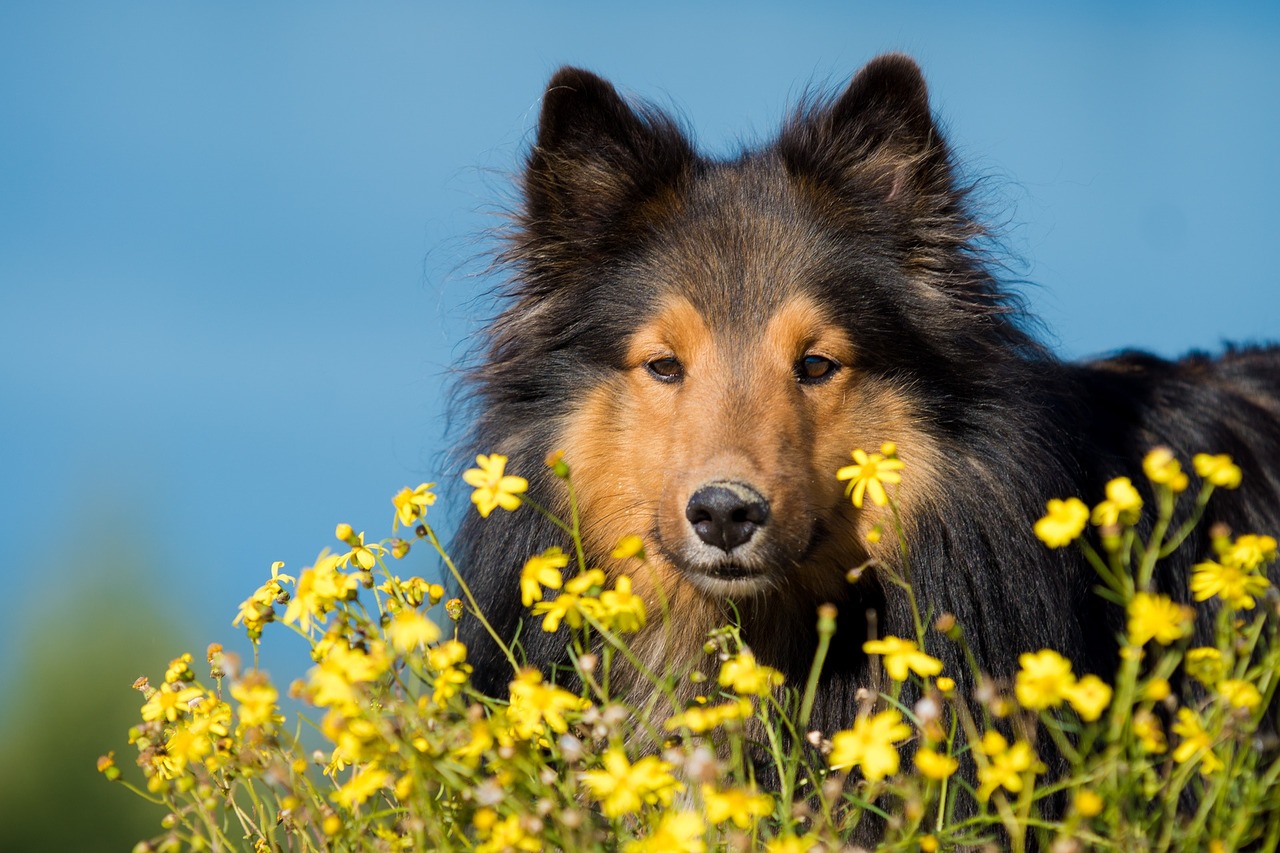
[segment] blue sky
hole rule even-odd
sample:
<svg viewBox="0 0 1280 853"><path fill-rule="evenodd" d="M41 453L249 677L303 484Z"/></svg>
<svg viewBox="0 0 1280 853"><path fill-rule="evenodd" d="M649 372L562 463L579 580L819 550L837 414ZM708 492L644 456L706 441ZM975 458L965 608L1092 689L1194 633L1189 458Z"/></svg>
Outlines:
<svg viewBox="0 0 1280 853"><path fill-rule="evenodd" d="M1280 223L1280 109L1280 8L1273 4L1009 4L977 9L956 4L673 4L400 4L5 3L0 9L0 403L0 526L6 553L0 575L23 613L73 590L106 546L146 554L159 600L185 614L195 642L231 641L233 608L282 560L298 570L328 544L339 520L383 536L391 523L390 497L400 486L440 478L449 375L484 316L486 230L510 198L510 176L532 136L542 84L560 63L581 64L686 116L705 151L725 153L768 136L806 85L840 86L868 58L887 49L914 53L930 78L937 112L962 158L988 179L990 201L1031 302L1060 353L1073 358L1137 345L1165 355L1237 341L1280 337L1280 277L1270 264ZM0 677L20 647L19 620L0 625Z"/></svg>

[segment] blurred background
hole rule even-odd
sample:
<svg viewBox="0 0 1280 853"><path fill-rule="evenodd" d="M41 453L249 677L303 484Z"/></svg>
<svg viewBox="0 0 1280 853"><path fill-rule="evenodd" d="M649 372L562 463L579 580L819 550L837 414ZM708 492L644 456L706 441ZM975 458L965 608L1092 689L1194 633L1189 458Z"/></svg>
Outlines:
<svg viewBox="0 0 1280 853"><path fill-rule="evenodd" d="M532 137L544 80L561 63L581 64L688 118L704 151L726 154L767 138L806 86L840 87L865 60L888 49L915 54L930 78L936 109L963 161L988 180L990 208L1048 339L1064 357L1084 357L1135 344L1164 355L1280 336L1280 276L1268 261L1280 229L1280 5L1080 2L1061 9L943 3L644 3L340 4L336 3L0 3L0 537L8 605L0 625L0 850L120 850L157 831L162 813L98 777L93 761L110 748L132 773L125 733L142 701L128 686L140 674L158 680L168 659L216 641L247 654L233 614L279 559L295 574L328 545L340 520L378 539L390 534L393 494L404 485L457 479L445 465L451 374L490 311L486 231L511 201L511 177ZM285 631L267 632L265 667L284 686L308 665ZM431 510L449 531L467 498ZM400 574L437 570L419 548Z"/></svg>

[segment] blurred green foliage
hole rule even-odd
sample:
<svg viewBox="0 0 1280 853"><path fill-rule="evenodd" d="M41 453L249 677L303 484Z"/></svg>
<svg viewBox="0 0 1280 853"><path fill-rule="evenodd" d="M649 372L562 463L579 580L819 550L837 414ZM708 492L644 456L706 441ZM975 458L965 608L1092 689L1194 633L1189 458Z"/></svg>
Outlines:
<svg viewBox="0 0 1280 853"><path fill-rule="evenodd" d="M159 675L170 658L188 647L199 658L203 650L191 647L153 590L163 589L152 557L143 557L128 546L98 540L94 547L54 559L33 575L44 580L30 588L56 591L14 610L22 624L20 648L6 650L6 655L18 660L8 684L0 685L0 850L12 853L31 851L128 851L137 841L156 834L165 810L143 800L119 784L110 783L96 770L97 757L113 749L125 779L143 784L126 739L128 728L136 723L143 697L129 687L142 674Z"/></svg>

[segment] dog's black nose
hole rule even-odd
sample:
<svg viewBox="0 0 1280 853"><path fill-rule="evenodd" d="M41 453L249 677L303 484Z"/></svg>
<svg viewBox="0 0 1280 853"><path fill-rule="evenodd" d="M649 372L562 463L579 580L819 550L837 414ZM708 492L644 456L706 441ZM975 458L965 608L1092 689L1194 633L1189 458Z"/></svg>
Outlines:
<svg viewBox="0 0 1280 853"><path fill-rule="evenodd" d="M686 516L701 540L722 550L728 552L750 540L758 528L766 524L770 515L769 503L765 498L749 486L738 482L721 481L710 483L700 488L691 496L686 509Z"/></svg>

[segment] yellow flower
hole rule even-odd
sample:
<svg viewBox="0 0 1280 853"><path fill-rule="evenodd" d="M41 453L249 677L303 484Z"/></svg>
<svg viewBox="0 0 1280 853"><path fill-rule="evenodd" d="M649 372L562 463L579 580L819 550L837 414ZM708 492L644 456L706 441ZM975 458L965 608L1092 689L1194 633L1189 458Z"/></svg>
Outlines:
<svg viewBox="0 0 1280 853"><path fill-rule="evenodd" d="M722 664L718 679L719 686L731 688L740 695L768 696L773 688L781 685L785 679L782 673L775 669L758 663L750 650L743 649L738 655L727 660Z"/></svg>
<svg viewBox="0 0 1280 853"><path fill-rule="evenodd" d="M1200 772L1206 776L1211 775L1223 766L1222 761L1212 752L1212 738L1204 728L1199 718L1191 709L1183 707L1178 710L1177 718L1172 727L1172 732L1180 737L1181 741L1173 753L1174 760L1182 764L1200 762Z"/></svg>
<svg viewBox="0 0 1280 853"><path fill-rule="evenodd" d="M643 540L640 536L634 535L629 535L623 537L611 553L611 557L618 559L624 559L634 557L644 560L645 556Z"/></svg>
<svg viewBox="0 0 1280 853"><path fill-rule="evenodd" d="M1144 472L1152 483L1166 485L1173 493L1179 493L1185 490L1188 484L1188 477L1181 469L1180 463L1168 447L1160 446L1152 450L1144 457L1143 464Z"/></svg>
<svg viewBox="0 0 1280 853"><path fill-rule="evenodd" d="M1170 683L1167 679L1159 677L1153 677L1146 685L1142 692L1142 697L1145 701L1158 702L1163 700L1171 694L1172 690Z"/></svg>
<svg viewBox="0 0 1280 853"><path fill-rule="evenodd" d="M1047 514L1035 523L1034 532L1039 539L1050 548L1061 548L1072 542L1082 533L1090 515L1088 507L1077 498L1072 497L1065 500L1052 499L1047 502Z"/></svg>
<svg viewBox="0 0 1280 853"><path fill-rule="evenodd" d="M150 696L142 707L141 712L142 719L149 722L163 720L173 723L179 716L190 711L192 702L199 702L204 696L204 690L195 687L176 689L169 683L165 683Z"/></svg>
<svg viewBox="0 0 1280 853"><path fill-rule="evenodd" d="M264 673L254 671L248 673L240 680L232 684L230 693L239 702L238 715L242 726L251 727L266 727L280 720L276 713L279 694Z"/></svg>
<svg viewBox="0 0 1280 853"><path fill-rule="evenodd" d="M706 846L703 837L706 831L706 826L701 816L691 811L678 811L664 814L657 827L647 836L640 839L627 842L623 848L626 853L704 853Z"/></svg>
<svg viewBox="0 0 1280 853"><path fill-rule="evenodd" d="M1228 703L1237 708L1242 708L1251 711L1255 710L1262 702L1262 697L1257 687L1249 681L1234 679L1227 679L1219 682L1217 686L1217 691Z"/></svg>
<svg viewBox="0 0 1280 853"><path fill-rule="evenodd" d="M383 788L391 784L394 779L393 775L374 764L370 764L360 771L353 774L350 780L338 788L330 798L344 808L351 809L363 803Z"/></svg>
<svg viewBox="0 0 1280 853"><path fill-rule="evenodd" d="M754 708L750 700L744 697L734 701L712 706L694 706L668 719L663 725L668 732L684 726L694 733L704 733L732 721L747 719L753 712Z"/></svg>
<svg viewBox="0 0 1280 853"><path fill-rule="evenodd" d="M408 654L416 649L425 647L437 641L441 635L441 630L434 622L416 610L403 608L392 617L386 629L386 634L393 647L402 654Z"/></svg>
<svg viewBox="0 0 1280 853"><path fill-rule="evenodd" d="M396 519L392 529L397 525L409 526L425 516L428 508L436 503L436 495L430 490L434 487L435 483L424 483L412 490L406 487L396 494L392 499L396 512Z"/></svg>
<svg viewBox="0 0 1280 853"><path fill-rule="evenodd" d="M884 667L890 678L896 681L906 681L909 671L923 677L935 676L941 672L943 666L941 661L919 650L915 641L893 636L887 636L882 639L864 642L863 647L864 654L881 654Z"/></svg>
<svg viewBox="0 0 1280 853"><path fill-rule="evenodd" d="M529 558L522 569L520 582L522 602L525 607L531 607L533 603L542 599L543 587L559 590L564 582L560 570L568 565L569 557L558 547L550 547L541 554Z"/></svg>
<svg viewBox="0 0 1280 853"><path fill-rule="evenodd" d="M304 632L310 632L313 618L322 624L328 613L334 609L338 602L354 598L359 585L358 577L354 575L344 575L337 570L340 562L340 557L326 552L320 555L314 566L303 570L298 578L294 591L282 620L287 624L297 621Z"/></svg>
<svg viewBox="0 0 1280 853"><path fill-rule="evenodd" d="M1202 601L1217 596L1233 609L1252 609L1256 604L1254 596L1260 594L1270 586L1266 577L1231 565L1224 565L1210 560L1194 565L1191 581L1191 589L1195 600Z"/></svg>
<svg viewBox="0 0 1280 853"><path fill-rule="evenodd" d="M601 802L602 810L606 817L614 818L639 811L645 805L669 805L676 794L684 791L684 786L671 775L672 765L654 756L645 756L632 765L621 748L612 747L603 754L603 769L586 771L582 775L582 782L592 797Z"/></svg>
<svg viewBox="0 0 1280 853"><path fill-rule="evenodd" d="M1226 665L1220 650L1212 647L1197 647L1187 651L1184 661L1184 666L1188 674L1195 678L1207 687L1213 688L1225 675Z"/></svg>
<svg viewBox="0 0 1280 853"><path fill-rule="evenodd" d="M466 483L474 487L471 499L482 517L486 518L495 509L500 507L512 512L522 504L519 496L528 489L528 481L522 477L504 474L507 457L497 453L488 455L479 455L476 460L479 467L465 471L462 477Z"/></svg>
<svg viewBox="0 0 1280 853"><path fill-rule="evenodd" d="M772 797L758 792L753 788L732 788L725 790L718 790L709 785L702 785L702 790L706 817L709 822L716 825L731 821L740 829L747 830L757 821L771 814L774 806Z"/></svg>
<svg viewBox="0 0 1280 853"><path fill-rule="evenodd" d="M1108 482L1106 486L1106 499L1095 507L1092 516L1092 522L1098 526L1111 526L1119 524L1131 525L1137 522L1143 503L1141 496L1128 477L1119 477Z"/></svg>
<svg viewBox="0 0 1280 853"><path fill-rule="evenodd" d="M887 458L879 453L867 454L863 449L856 449L851 453L855 464L840 468L836 475L838 479L850 481L846 489L846 495L851 496L853 505L859 508L863 507L864 495L868 494L875 505L884 507L889 501L883 483L898 484L902 481L900 471L905 467L903 462L896 458Z"/></svg>
<svg viewBox="0 0 1280 853"><path fill-rule="evenodd" d="M1112 688L1096 675L1088 674L1083 677L1066 691L1066 698L1081 719L1086 722L1096 721L1109 704L1112 697Z"/></svg>
<svg viewBox="0 0 1280 853"><path fill-rule="evenodd" d="M864 776L872 783L897 773L901 759L896 746L911 736L911 729L903 720L898 710L892 708L871 716L860 716L851 729L838 732L832 736L832 750L828 757L828 763L832 770L849 769L860 766Z"/></svg>
<svg viewBox="0 0 1280 853"><path fill-rule="evenodd" d="M1242 478L1241 469L1235 465L1231 457L1226 454L1209 455L1201 453L1193 456L1193 464L1197 474L1203 479L1218 487L1230 489L1235 489L1240 485Z"/></svg>
<svg viewBox="0 0 1280 853"><path fill-rule="evenodd" d="M1016 677L1015 692L1019 704L1030 710L1041 710L1058 706L1068 695L1075 682L1070 661L1054 651L1046 649L1036 653L1022 653L1019 658L1021 668Z"/></svg>
<svg viewBox="0 0 1280 853"><path fill-rule="evenodd" d="M955 773L958 768L958 761L952 757L927 748L921 748L916 753L914 760L915 765L922 775L928 779L936 781L943 781Z"/></svg>
<svg viewBox="0 0 1280 853"><path fill-rule="evenodd" d="M1275 559L1277 555L1277 542L1275 538L1265 535L1245 534L1240 536L1233 542L1224 537L1214 543L1219 559L1222 564L1246 571L1253 571L1259 568L1265 563Z"/></svg>
<svg viewBox="0 0 1280 853"><path fill-rule="evenodd" d="M601 621L609 628L620 633L635 633L645 624L646 611L643 599L631 591L631 578L622 574L616 581L614 589L601 592L599 596Z"/></svg>
<svg viewBox="0 0 1280 853"><path fill-rule="evenodd" d="M492 815L493 820L481 819L485 841L476 847L476 853L506 853L513 850L531 853L545 849L540 840L527 834L524 829L519 814L513 814L500 821L496 820L496 815Z"/></svg>
<svg viewBox="0 0 1280 853"><path fill-rule="evenodd" d="M764 846L764 853L809 853L819 845L819 839L813 834L798 836L786 833L769 840Z"/></svg>
<svg viewBox="0 0 1280 853"><path fill-rule="evenodd" d="M538 670L530 668L521 671L509 686L510 704L507 710L508 718L512 725L512 735L521 740L529 740L542 733L542 728L544 724L555 732L564 734L568 729L566 713L584 710L589 704L586 700L559 687L542 683L542 675Z"/></svg>
<svg viewBox="0 0 1280 853"><path fill-rule="evenodd" d="M978 750L988 757L988 761L977 770L980 784L978 795L983 801L987 800L996 789L1001 787L1013 794L1021 793L1025 785L1024 774L1034 775L1045 770L1029 743L1020 740L1010 747L1005 738L993 729L984 734Z"/></svg>
<svg viewBox="0 0 1280 853"><path fill-rule="evenodd" d="M1168 645L1189 634L1195 613L1189 608L1175 603L1167 596L1138 591L1128 605L1128 634L1133 645L1142 646L1154 638L1160 645Z"/></svg>
<svg viewBox="0 0 1280 853"><path fill-rule="evenodd" d="M1132 732L1142 749L1146 752L1154 754L1163 754L1166 750L1166 743L1164 734L1159 721L1153 713L1147 710L1140 710L1134 713L1132 724Z"/></svg>
<svg viewBox="0 0 1280 853"><path fill-rule="evenodd" d="M1088 818L1096 817L1103 811L1105 804L1101 796L1089 789L1081 789L1074 795L1074 809L1081 817Z"/></svg>

